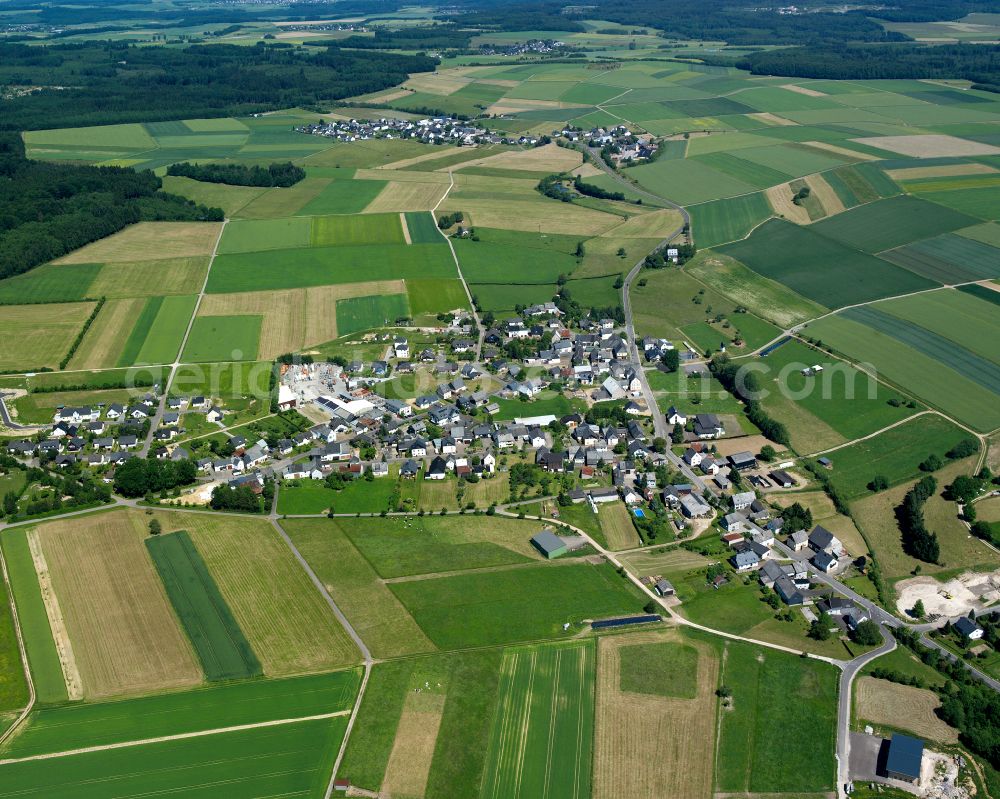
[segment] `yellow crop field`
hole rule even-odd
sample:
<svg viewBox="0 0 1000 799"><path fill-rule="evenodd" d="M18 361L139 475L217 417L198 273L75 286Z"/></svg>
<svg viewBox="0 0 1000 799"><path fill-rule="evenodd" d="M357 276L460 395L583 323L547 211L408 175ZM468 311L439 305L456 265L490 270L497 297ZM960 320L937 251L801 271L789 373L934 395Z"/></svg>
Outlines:
<svg viewBox="0 0 1000 799"><path fill-rule="evenodd" d="M287 290L206 295L199 309L199 316L246 315L262 315L263 319L258 353L260 358L269 359L281 354L299 350L337 338L336 303L338 299L385 294L401 294L407 291L403 280L384 280Z"/></svg>
<svg viewBox="0 0 1000 799"><path fill-rule="evenodd" d="M315 672L358 663L359 655L353 643L275 529L267 521L212 515L174 513L160 513L165 530L186 529L216 581L222 594L268 676Z"/></svg>
<svg viewBox="0 0 1000 799"><path fill-rule="evenodd" d="M715 736L718 663L712 649L700 642L684 640L698 650L696 697L691 699L625 692L620 689L620 649L625 646L683 640L676 631L621 635L599 639L595 728L593 799L617 799L624 796L664 796L673 799L703 799L712 795L713 754Z"/></svg>
<svg viewBox="0 0 1000 799"><path fill-rule="evenodd" d="M382 790L387 796L413 797L424 797L447 694L423 690L419 692L411 690L406 698L387 765Z"/></svg>
<svg viewBox="0 0 1000 799"><path fill-rule="evenodd" d="M449 196L439 209L443 213L463 211L468 225L535 232L559 233L594 236L607 231L620 223L619 217L569 203L530 199L475 199L453 198Z"/></svg>
<svg viewBox="0 0 1000 799"><path fill-rule="evenodd" d="M82 683L83 696L89 699L194 686L202 681L202 672L189 642L182 631L143 542L146 533L143 513L121 510L84 517L40 524L37 531L54 592L57 597Z"/></svg>
<svg viewBox="0 0 1000 799"><path fill-rule="evenodd" d="M788 182L765 190L766 197L777 215L782 216L790 221L800 225L807 225L811 221L808 212L804 206L794 204L792 199L795 192Z"/></svg>
<svg viewBox="0 0 1000 799"><path fill-rule="evenodd" d="M457 171L472 166L480 166L492 168L546 172L556 172L571 171L582 164L582 156L578 151L551 144L526 150L510 151L466 162L451 168Z"/></svg>
<svg viewBox="0 0 1000 799"><path fill-rule="evenodd" d="M855 713L857 718L878 725L905 730L937 742L952 744L958 741L958 732L938 717L933 711L941 705L938 696L932 691L866 676L859 678L855 688Z"/></svg>
<svg viewBox="0 0 1000 799"><path fill-rule="evenodd" d="M997 169L987 164L975 163L956 163L946 165L903 168L899 169L887 170L886 174L895 180L900 181L945 177L954 177L968 175L991 174L997 172Z"/></svg>
<svg viewBox="0 0 1000 799"><path fill-rule="evenodd" d="M439 183L447 186L450 182L449 176L445 173L441 172L407 171L398 169L393 169L384 166L376 168L360 168L356 170L354 178L360 180L369 180L392 181L402 183ZM436 151L439 158L442 153Z"/></svg>
<svg viewBox="0 0 1000 799"><path fill-rule="evenodd" d="M221 223L207 222L139 222L113 235L87 245L59 259L54 263L65 264L90 263L115 263L178 258L211 254L221 231Z"/></svg>
<svg viewBox="0 0 1000 799"><path fill-rule="evenodd" d="M68 366L71 369L97 369L116 365L127 340L126 332L131 330L146 301L142 298L108 300L104 305L84 337Z"/></svg>
<svg viewBox="0 0 1000 799"><path fill-rule="evenodd" d="M412 75L402 86L417 91L446 96L455 92L472 82L471 79L461 77L447 73L425 73Z"/></svg>
<svg viewBox="0 0 1000 799"><path fill-rule="evenodd" d="M646 551L631 553L619 557L630 571L642 577L696 569L708 566L712 563L712 559L679 547L675 547L658 553Z"/></svg>
<svg viewBox="0 0 1000 799"><path fill-rule="evenodd" d="M676 232L684 224L680 212L672 209L664 209L633 216L613 229L602 234L602 237L607 237L631 239L647 239L661 240Z"/></svg>
<svg viewBox="0 0 1000 799"><path fill-rule="evenodd" d="M833 189L821 174L814 174L804 179L810 188L813 196L819 200L827 216L837 214L846 210L843 202Z"/></svg>
<svg viewBox="0 0 1000 799"><path fill-rule="evenodd" d="M396 161L375 168L382 170L400 170L406 167L447 156L456 151L455 148L446 146L432 148L429 152Z"/></svg>
<svg viewBox="0 0 1000 799"><path fill-rule="evenodd" d="M448 189L447 185L442 183L390 181L374 199L365 207L364 213L415 211L428 211L433 210L444 196Z"/></svg>

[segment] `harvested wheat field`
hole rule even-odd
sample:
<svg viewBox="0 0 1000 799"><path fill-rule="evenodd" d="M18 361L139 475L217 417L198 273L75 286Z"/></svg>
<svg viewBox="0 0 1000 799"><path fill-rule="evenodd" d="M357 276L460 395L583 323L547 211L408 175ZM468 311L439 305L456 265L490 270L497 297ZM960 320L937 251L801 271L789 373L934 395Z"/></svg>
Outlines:
<svg viewBox="0 0 1000 799"><path fill-rule="evenodd" d="M130 331L134 325L146 302L145 298L107 300L88 330L68 366L71 369L96 369L115 366L124 348L127 338L122 331Z"/></svg>
<svg viewBox="0 0 1000 799"><path fill-rule="evenodd" d="M579 152L552 144L526 150L510 151L466 162L451 168L457 171L472 166L480 166L493 168L547 172L556 172L569 171L581 165L582 157Z"/></svg>
<svg viewBox="0 0 1000 799"><path fill-rule="evenodd" d="M412 75L402 86L416 91L446 96L452 94L472 82L470 78L460 77L450 73L433 73Z"/></svg>
<svg viewBox="0 0 1000 799"><path fill-rule="evenodd" d="M875 148L918 158L954 157L988 155L1000 154L1000 148L992 145L943 134L919 134L912 135L863 137L851 140Z"/></svg>
<svg viewBox="0 0 1000 799"><path fill-rule="evenodd" d="M880 160L880 157L872 154L862 152L827 142L813 141L803 142L810 147L822 150L857 161L869 161Z"/></svg>
<svg viewBox="0 0 1000 799"><path fill-rule="evenodd" d="M619 217L570 203L559 203L541 199L470 199L449 197L439 209L441 213L460 211L464 213L467 225L533 232L537 233L540 228L551 234L559 233L594 236L610 230L621 222Z"/></svg>
<svg viewBox="0 0 1000 799"><path fill-rule="evenodd" d="M973 163L957 163L945 165L920 167L915 167L887 170L886 174L895 180L900 181L944 177L954 177L970 175L989 174L996 173L997 169L987 164Z"/></svg>
<svg viewBox="0 0 1000 799"><path fill-rule="evenodd" d="M932 691L896 683L863 675L858 680L855 691L855 714L858 719L878 725L905 730L940 743L956 743L958 739L957 731L935 715L934 710L941 704L938 696Z"/></svg>
<svg viewBox="0 0 1000 799"><path fill-rule="evenodd" d="M390 181L374 199L368 204L363 213L397 212L412 211L429 211L434 209L445 195L448 189L448 185L440 183Z"/></svg>
<svg viewBox="0 0 1000 799"><path fill-rule="evenodd" d="M267 521L203 514L164 513L159 516L165 532L180 529L187 530L267 675L274 676L316 672L355 664L359 660L356 648L275 529Z"/></svg>
<svg viewBox="0 0 1000 799"><path fill-rule="evenodd" d="M811 220L805 207L793 203L792 199L795 192L788 182L765 190L766 197L777 214L799 225L809 224Z"/></svg>
<svg viewBox="0 0 1000 799"><path fill-rule="evenodd" d="M84 263L110 263L179 258L211 254L221 231L222 223L192 222L139 222L113 235L87 245L57 260L57 264Z"/></svg>
<svg viewBox="0 0 1000 799"><path fill-rule="evenodd" d="M387 765L381 793L390 797L403 797L419 799L424 796L447 694L411 690L406 698Z"/></svg>
<svg viewBox="0 0 1000 799"><path fill-rule="evenodd" d="M261 359L271 359L283 353L296 351L333 340L338 337L336 311L336 300L357 297L390 294L405 294L406 286L403 280L385 280L274 291L206 295L199 309L199 317L210 316L259 314L263 316L258 354Z"/></svg>
<svg viewBox="0 0 1000 799"><path fill-rule="evenodd" d="M792 120L782 117L770 112L758 112L745 115L748 117L770 125L779 126L794 126L797 124Z"/></svg>
<svg viewBox="0 0 1000 799"><path fill-rule="evenodd" d="M381 167L379 168L360 168L355 171L354 179L361 180L393 181L399 183L440 183L446 186L451 182L447 172L410 171ZM434 153L439 157L448 154L448 149Z"/></svg>
<svg viewBox="0 0 1000 799"><path fill-rule="evenodd" d="M783 84L781 88L810 97L821 97L828 96L823 92L822 92L795 84Z"/></svg>
<svg viewBox="0 0 1000 799"><path fill-rule="evenodd" d="M821 174L815 174L807 177L805 180L810 189L813 196L819 200L827 216L838 214L846 210L844 203Z"/></svg>
<svg viewBox="0 0 1000 799"><path fill-rule="evenodd" d="M398 170L430 160L434 160L445 157L456 151L456 148L445 146L441 146L433 148L428 152L375 167L378 170Z"/></svg>
<svg viewBox="0 0 1000 799"><path fill-rule="evenodd" d="M661 240L675 233L684 224L680 212L672 209L665 209L637 215L601 235L605 237L636 239L652 239Z"/></svg>
<svg viewBox="0 0 1000 799"><path fill-rule="evenodd" d="M718 662L710 647L700 642L683 638L677 630L646 632L601 638L598 644L598 660L593 799L617 799L624 796L662 796L674 799L706 799L712 795L713 765L712 753L715 737ZM682 641L698 650L696 696L692 699L624 692L620 690L620 648L631 645Z"/></svg>
<svg viewBox="0 0 1000 799"><path fill-rule="evenodd" d="M93 699L192 686L202 682L202 673L191 646L180 627L161 582L143 543L146 521L141 513L122 510L85 517L45 523L38 527L38 536L81 679L83 697Z"/></svg>

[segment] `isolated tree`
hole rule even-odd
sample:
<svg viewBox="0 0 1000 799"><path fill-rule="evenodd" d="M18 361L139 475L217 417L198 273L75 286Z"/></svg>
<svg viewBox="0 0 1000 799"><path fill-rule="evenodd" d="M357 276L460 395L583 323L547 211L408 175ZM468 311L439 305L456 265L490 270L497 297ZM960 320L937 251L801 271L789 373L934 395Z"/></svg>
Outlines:
<svg viewBox="0 0 1000 799"><path fill-rule="evenodd" d="M777 454L773 446L768 444L762 447L759 454L760 459L766 462L770 462L774 460Z"/></svg>
<svg viewBox="0 0 1000 799"><path fill-rule="evenodd" d="M583 241L579 241L576 247L575 254L576 258L583 258L585 255L585 247Z"/></svg>
<svg viewBox="0 0 1000 799"><path fill-rule="evenodd" d="M678 370L680 363L680 359L679 352L675 349L668 349L661 357L661 364L665 367L668 372L675 372Z"/></svg>
<svg viewBox="0 0 1000 799"><path fill-rule="evenodd" d="M680 444L684 442L685 431L683 426L679 423L675 423L671 433L671 441L675 444Z"/></svg>
<svg viewBox="0 0 1000 799"><path fill-rule="evenodd" d="M920 598L910 610L909 613L913 618L922 619L926 614L924 604Z"/></svg>
<svg viewBox="0 0 1000 799"><path fill-rule="evenodd" d="M148 527L150 534L154 536L159 535L162 531L162 526L159 520L155 518L150 520Z"/></svg>
<svg viewBox="0 0 1000 799"><path fill-rule="evenodd" d="M821 641L827 641L830 637L831 617L825 612L821 612L818 618L811 623L808 634L811 638Z"/></svg>
<svg viewBox="0 0 1000 799"><path fill-rule="evenodd" d="M851 636L852 640L859 644L869 646L874 646L882 643L882 636L877 624L870 620L866 620L857 625Z"/></svg>
<svg viewBox="0 0 1000 799"><path fill-rule="evenodd" d="M17 496L12 492L8 492L4 495L3 504L3 510L5 515L12 516L16 514L18 509L17 502Z"/></svg>
<svg viewBox="0 0 1000 799"><path fill-rule="evenodd" d="M654 614L658 612L658 607L657 603L651 600L644 607L644 612L648 614Z"/></svg>
<svg viewBox="0 0 1000 799"><path fill-rule="evenodd" d="M620 247L617 251L618 258L619 257L626 257L627 253L624 247Z"/></svg>

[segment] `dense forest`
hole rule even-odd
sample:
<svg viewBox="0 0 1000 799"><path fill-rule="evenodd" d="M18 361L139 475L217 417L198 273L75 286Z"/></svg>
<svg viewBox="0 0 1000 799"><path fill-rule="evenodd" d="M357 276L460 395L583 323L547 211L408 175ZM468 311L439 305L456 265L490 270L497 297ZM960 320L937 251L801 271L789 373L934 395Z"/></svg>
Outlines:
<svg viewBox="0 0 1000 799"><path fill-rule="evenodd" d="M331 47L310 53L276 45L251 47L217 44L178 48L129 46L123 43L54 44L43 48L16 43L0 43L0 85L75 87L43 90L5 101L0 129L21 130L203 117L238 116L268 110L304 106L384 89L405 81L410 73L433 71L437 61L424 56L345 50Z"/></svg>
<svg viewBox="0 0 1000 799"><path fill-rule="evenodd" d="M168 166L167 175L185 177L200 181L232 185L259 187L278 187L287 188L297 183L306 177L306 171L290 162L273 163L267 167L256 165L213 163L195 164L187 162L181 162Z"/></svg>
<svg viewBox="0 0 1000 799"><path fill-rule="evenodd" d="M752 53L744 58L732 61L733 65L761 74L828 79L962 78L985 87L1000 87L1000 46L962 44L929 46L917 44L871 45L846 44L820 47L798 47Z"/></svg>
<svg viewBox="0 0 1000 799"><path fill-rule="evenodd" d="M464 30L454 24L437 24L424 27L415 27L398 29L376 28L371 36L354 35L337 41L338 45L349 48L370 49L394 49L422 51L448 49L468 49L474 31ZM321 42L326 45L333 42Z"/></svg>
<svg viewBox="0 0 1000 799"><path fill-rule="evenodd" d="M21 137L15 133L0 133L0 279L16 275L139 221L166 220L222 220L222 209L203 207L186 199L160 191L161 180L151 172L121 167L97 167L41 162L25 159Z"/></svg>

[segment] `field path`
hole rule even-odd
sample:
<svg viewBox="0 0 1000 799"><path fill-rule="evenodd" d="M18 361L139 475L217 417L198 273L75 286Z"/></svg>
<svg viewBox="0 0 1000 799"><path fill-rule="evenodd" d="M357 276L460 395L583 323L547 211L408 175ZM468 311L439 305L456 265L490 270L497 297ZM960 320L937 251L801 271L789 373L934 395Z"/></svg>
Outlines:
<svg viewBox="0 0 1000 799"><path fill-rule="evenodd" d="M405 242L407 245L411 245L412 242L405 213L400 211L399 216L401 227Z"/></svg>
<svg viewBox="0 0 1000 799"><path fill-rule="evenodd" d="M479 315L473 302L471 291L462 271L460 263L450 237L438 228L439 233L443 236L449 248L461 281L465 290L471 311L476 325L479 331L473 363L479 363L485 336L485 331L480 321ZM448 174L450 183L441 198L431 211L432 217L440 205L448 196L454 185L453 171L449 170Z"/></svg>
<svg viewBox="0 0 1000 799"><path fill-rule="evenodd" d="M200 307L204 298L210 274L226 227L230 220L227 216L222 222L210 256L203 283L201 287L184 335L163 386L160 401L155 415L151 420L150 426L144 443L138 454L142 458L147 457L152 444L153 438L165 411L168 389L172 382L184 351Z"/></svg>
<svg viewBox="0 0 1000 799"><path fill-rule="evenodd" d="M297 718L274 720L192 732L87 747L59 752L31 755L19 758L0 759L0 766L31 761L46 760L58 758L167 742L256 729L327 719L346 715L351 711L344 710Z"/></svg>
<svg viewBox="0 0 1000 799"><path fill-rule="evenodd" d="M363 700L374 662L371 652L346 616L341 610L323 583L279 523L277 509L278 491L275 491L269 518L272 525L289 548L314 585L323 597L340 623L352 639L362 654L364 671L360 687L336 758L332 768L330 778L324 795L325 799L329 799L333 795L335 781Z"/></svg>

